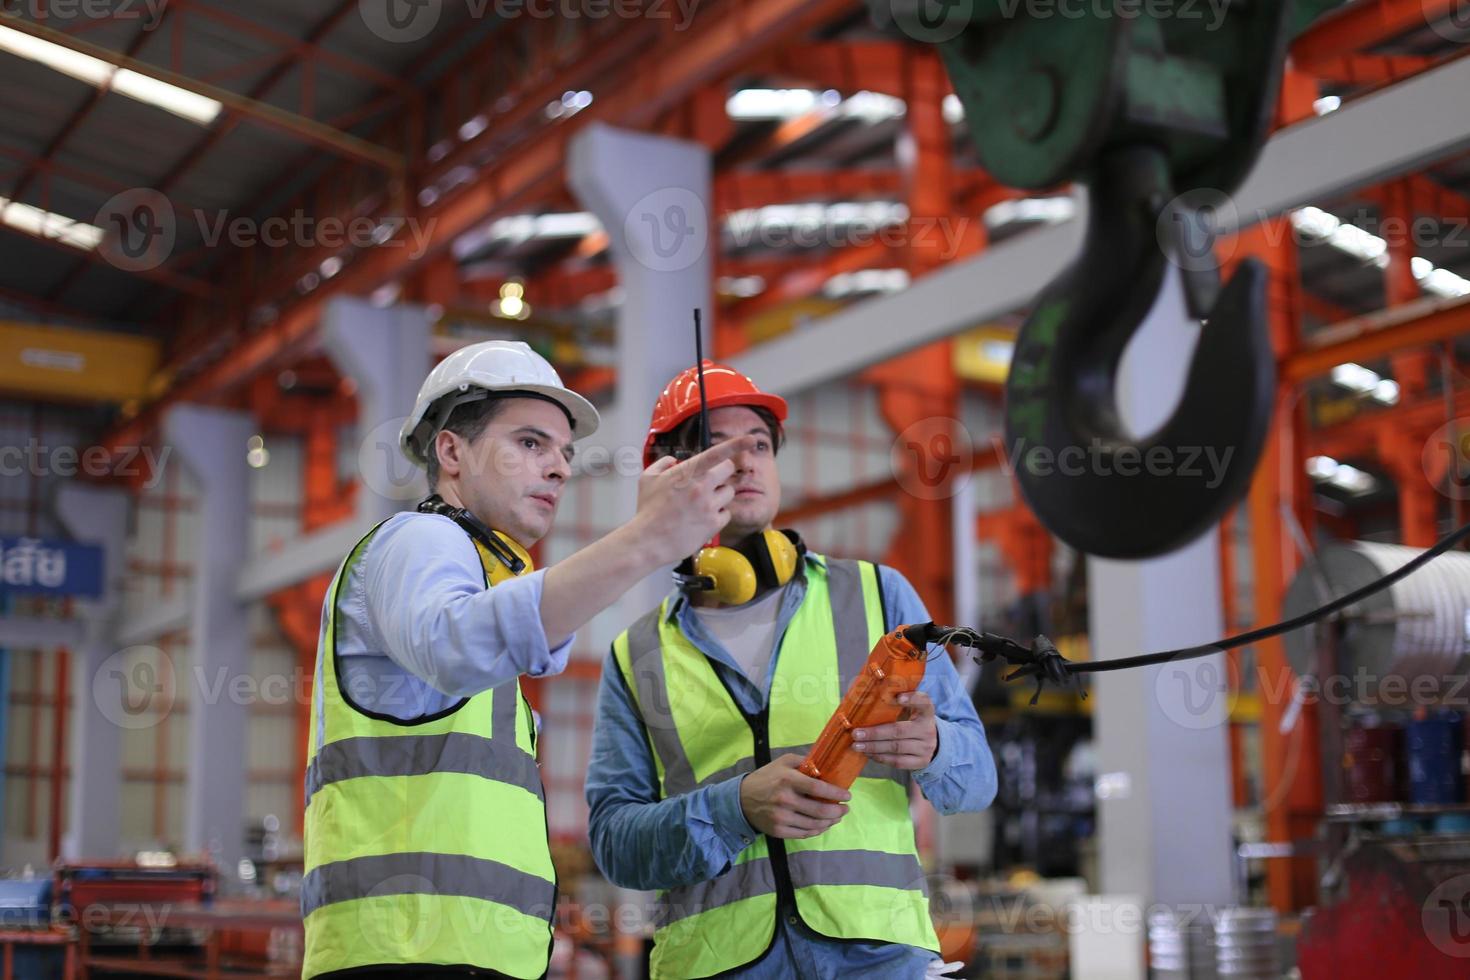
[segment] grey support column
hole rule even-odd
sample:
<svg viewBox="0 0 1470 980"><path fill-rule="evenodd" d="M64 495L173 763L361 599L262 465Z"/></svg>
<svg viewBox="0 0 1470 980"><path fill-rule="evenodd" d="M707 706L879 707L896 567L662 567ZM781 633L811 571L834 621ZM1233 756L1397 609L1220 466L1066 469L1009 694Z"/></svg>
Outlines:
<svg viewBox="0 0 1470 980"><path fill-rule="evenodd" d="M1098 750L1100 858L1103 891L1171 905L1230 904L1233 899L1230 776L1224 655L1144 669L1095 674L1095 727ZM1208 642L1223 633L1217 535L1213 528L1196 541L1168 556L1137 562L1088 559L1092 655L1102 660ZM1125 355L1118 407L1134 432L1150 432L1166 417L1176 402L1199 329L1184 314L1178 276L1172 269L1159 303ZM1189 447L1170 447L1179 461Z"/></svg>
<svg viewBox="0 0 1470 980"><path fill-rule="evenodd" d="M699 144L592 124L571 139L567 180L582 204L597 216L609 237L611 255L624 296L617 329L617 401L592 442L614 462L606 482L607 518L625 522L636 511L636 479L652 406L659 392L677 373L693 365L695 358L692 310L702 309L706 357L712 356L712 273L718 230L712 225L710 153ZM631 589L621 602L582 632L592 649L605 649L616 633L658 602L669 589L668 576L660 574Z"/></svg>
<svg viewBox="0 0 1470 980"><path fill-rule="evenodd" d="M327 304L322 323L322 345L340 372L355 383L358 406L357 464L362 480L358 508L359 532L422 498L427 490L422 471L408 461L396 448L399 428L412 410L417 392L431 368L428 312L421 306L407 305L379 308L359 299L339 298Z"/></svg>
<svg viewBox="0 0 1470 980"><path fill-rule="evenodd" d="M250 499L246 448L256 426L247 414L185 404L172 410L164 422L165 439L198 484L197 526L191 559L194 570L189 626L190 646L189 669L178 685L187 688L189 747L185 800L185 848L192 851L207 849L215 856L226 879L232 877L244 849L249 708L246 700L231 697L231 685L249 674L250 632L246 604L237 596L237 583L248 554Z"/></svg>
<svg viewBox="0 0 1470 980"><path fill-rule="evenodd" d="M121 604L121 587L126 565L127 529L130 501L126 490L69 482L60 487L57 500L58 517L76 541L101 546L104 557L104 585L101 599L78 604L77 614L84 624L82 640L72 654L72 702L68 745L71 774L69 785L68 825L63 836L62 853L67 859L116 857L119 845L118 822L122 765L120 732L94 693L94 682L117 650L116 631ZM109 679L102 677L104 694Z"/></svg>

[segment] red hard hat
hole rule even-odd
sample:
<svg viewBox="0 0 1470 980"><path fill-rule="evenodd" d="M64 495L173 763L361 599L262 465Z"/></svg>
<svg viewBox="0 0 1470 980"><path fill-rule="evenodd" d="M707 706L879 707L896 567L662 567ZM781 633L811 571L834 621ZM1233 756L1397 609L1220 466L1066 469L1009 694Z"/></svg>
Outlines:
<svg viewBox="0 0 1470 980"><path fill-rule="evenodd" d="M779 396L761 391L751 379L729 367L705 359L703 363L705 387L708 409L732 406L760 407L769 410L779 422L784 422L788 413L787 402ZM657 437L670 433L682 423L699 412L700 400L698 370L689 368L674 378L661 393L655 404L644 449L644 466L654 462L653 447Z"/></svg>

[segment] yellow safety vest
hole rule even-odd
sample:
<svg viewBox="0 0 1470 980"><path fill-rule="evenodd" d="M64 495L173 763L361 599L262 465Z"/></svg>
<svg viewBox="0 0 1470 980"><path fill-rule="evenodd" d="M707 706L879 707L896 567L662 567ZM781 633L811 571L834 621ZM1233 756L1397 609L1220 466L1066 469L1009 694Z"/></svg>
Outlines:
<svg viewBox="0 0 1470 980"><path fill-rule="evenodd" d="M304 978L370 966L472 966L495 975L532 979L547 973L557 886L549 849L544 792L535 756L535 734L530 707L514 679L419 720L404 722L358 708L343 691L335 646L339 591L380 525L359 541L338 571L331 587L318 658L307 769L304 870L301 901L305 927ZM513 576L476 542L489 587ZM530 555L508 541L524 561L531 571Z"/></svg>
<svg viewBox="0 0 1470 980"><path fill-rule="evenodd" d="M772 946L778 915L834 939L900 943L938 951L909 808L907 774L871 762L853 786L849 812L841 822L817 837L797 841L759 836L726 871L708 882L659 892L652 966L653 977L702 978L738 968L759 959ZM817 737L886 628L876 567L866 562L829 560L806 565L806 595L781 639L769 700L760 715L745 715L708 660L669 619L667 601L617 638L612 650L653 749L663 799L748 773L787 751L804 754Z"/></svg>

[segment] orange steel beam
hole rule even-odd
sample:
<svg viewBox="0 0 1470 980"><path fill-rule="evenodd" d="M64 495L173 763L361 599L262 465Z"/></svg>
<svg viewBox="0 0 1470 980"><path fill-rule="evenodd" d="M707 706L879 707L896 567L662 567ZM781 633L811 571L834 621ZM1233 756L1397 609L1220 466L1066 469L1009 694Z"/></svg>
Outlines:
<svg viewBox="0 0 1470 980"><path fill-rule="evenodd" d="M976 515L975 532L979 539L995 543L1015 576L1018 596L1030 595L1050 589L1052 582L1051 560L1054 543L1052 536L1023 502L1013 506Z"/></svg>
<svg viewBox="0 0 1470 980"><path fill-rule="evenodd" d="M1418 281L1412 270L1412 261L1415 256L1415 243L1408 231L1412 223L1408 191L1402 182L1394 181L1383 188L1380 216L1387 243L1388 265L1384 268L1386 307L1392 309L1414 301L1422 295ZM1421 348L1396 351L1390 358L1392 374L1403 390L1411 395L1421 392L1427 387L1434 354ZM1390 233L1391 228L1400 228L1402 232Z"/></svg>
<svg viewBox="0 0 1470 980"><path fill-rule="evenodd" d="M1450 220L1461 224L1470 223L1470 197L1440 184L1429 176L1422 174L1413 174L1394 182L1403 187L1408 199L1408 209L1416 214Z"/></svg>
<svg viewBox="0 0 1470 980"><path fill-rule="evenodd" d="M245 337L130 422L111 431L100 443L107 448L139 443L154 426L166 405L232 390L261 367L300 347L316 328L323 302L331 296L361 294L402 277L417 264L444 251L456 237L488 218L536 194L560 186L568 139L582 126L599 121L635 127L644 125L694 90L746 63L758 49L850 10L850 0L755 0L721 7L679 32L669 27L650 45L632 78L609 79L609 92L577 116L578 123L543 126L511 152L483 168L478 178L420 214L420 231L427 230L422 250L403 229L391 244L367 251L313 293L286 301L276 321ZM190 356L202 359L203 351L190 351Z"/></svg>
<svg viewBox="0 0 1470 980"><path fill-rule="evenodd" d="M1321 764L1314 705L1305 705L1291 731L1282 733L1282 721L1289 709L1294 677L1279 639L1257 644L1256 671L1262 706L1263 805L1269 841L1286 842L1312 838L1322 811ZM1282 378L1275 397L1275 417L1247 496L1255 596L1252 605L1255 626L1279 621L1286 584L1299 559L1286 543L1291 541L1280 510L1286 502L1310 535L1312 512L1301 456L1303 420L1290 385ZM1270 272L1268 303L1272 344L1279 362L1290 357L1300 339L1300 276L1295 242L1278 216L1239 235L1235 261L1253 256L1265 262ZM1297 858L1267 863L1268 900L1279 910L1293 910L1315 899L1315 868L1311 858Z"/></svg>
<svg viewBox="0 0 1470 980"><path fill-rule="evenodd" d="M955 478L948 446L941 451L937 439L918 439L918 451L904 462L919 469L918 476L939 472L938 494L906 494L899 498L899 522L884 560L908 576L936 620L951 621L955 610L951 491ZM942 101L949 84L936 52L930 50L902 58L904 89L908 107L905 123L915 148L905 173L911 232L921 223L950 215L953 181L949 128L942 115ZM897 435L931 418L959 418L959 381L952 368L953 340L944 340L903 355L864 373L865 379L877 382L880 414ZM921 278L947 261L939 237L910 234L905 244L905 260L913 279Z"/></svg>
<svg viewBox="0 0 1470 980"><path fill-rule="evenodd" d="M1457 391L1452 405L1448 407L1440 393L1427 394L1419 399L1377 409L1355 418L1308 433L1305 456L1324 455L1339 459L1365 458L1374 455L1385 430L1403 432L1419 440L1421 450L1424 441L1433 431L1451 419L1470 415L1470 388Z"/></svg>
<svg viewBox="0 0 1470 980"><path fill-rule="evenodd" d="M881 241L875 241L833 250L822 259L808 266L795 268L760 294L732 304L726 314L730 319L739 321L818 292L831 277L838 274L876 267L886 261L898 262L902 261L902 251Z"/></svg>
<svg viewBox="0 0 1470 980"><path fill-rule="evenodd" d="M1454 10L1459 0L1360 0L1323 16L1292 44L1291 57L1296 66L1309 70L1314 65L1363 52L1413 30L1424 27Z"/></svg>
<svg viewBox="0 0 1470 980"><path fill-rule="evenodd" d="M1426 299L1395 310L1378 312L1327 328L1318 334L1324 341L1287 354L1280 363L1281 381L1294 384L1329 373L1335 365L1347 362L1364 362L1388 356L1399 350L1450 340L1470 331L1470 299L1450 303Z"/></svg>
<svg viewBox="0 0 1470 980"><path fill-rule="evenodd" d="M284 132L317 147L397 173L405 162L399 154L309 118L155 66L110 49L84 41L65 32L12 15L0 14L0 21L15 30L97 59L122 69L127 69L219 102L229 112L245 115L264 126Z"/></svg>
<svg viewBox="0 0 1470 980"><path fill-rule="evenodd" d="M1313 77L1326 81L1349 85L1377 85L1399 81L1427 70L1440 63L1441 59L1424 56L1394 55L1350 55L1325 59L1311 63L1308 70Z"/></svg>

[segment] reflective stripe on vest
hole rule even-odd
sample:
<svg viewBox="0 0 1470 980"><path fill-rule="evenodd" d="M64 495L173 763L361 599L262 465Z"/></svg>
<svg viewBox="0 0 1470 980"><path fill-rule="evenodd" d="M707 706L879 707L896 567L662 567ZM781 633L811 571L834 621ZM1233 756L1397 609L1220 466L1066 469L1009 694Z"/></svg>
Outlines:
<svg viewBox="0 0 1470 980"><path fill-rule="evenodd" d="M544 793L534 753L534 735L529 708L515 679L461 701L438 714L407 722L363 712L352 703L352 689L343 690L335 650L339 593L375 533L376 527L357 544L334 577L319 650L306 781L307 804L302 908L307 939L303 978L367 966L466 965L513 977L541 977L548 967L556 887L547 838ZM512 576L477 544L489 587ZM388 688L377 693L380 702L394 695Z"/></svg>
<svg viewBox="0 0 1470 980"><path fill-rule="evenodd" d="M712 880L660 893L652 966L655 977L701 977L737 968L760 957L773 941L776 915L798 914L813 930L833 938L905 943L937 950L908 807L908 773L870 762L854 785L848 815L829 831L808 840L758 839L741 853L732 867ZM804 600L781 638L766 713L745 717L706 657L667 618L666 604L641 619L614 643L614 654L652 744L663 797L675 796L737 776L787 752L805 754L885 630L876 567L864 562L828 560L826 569L808 563Z"/></svg>

